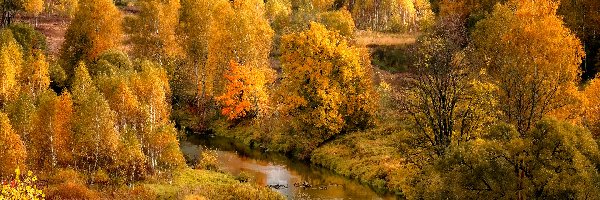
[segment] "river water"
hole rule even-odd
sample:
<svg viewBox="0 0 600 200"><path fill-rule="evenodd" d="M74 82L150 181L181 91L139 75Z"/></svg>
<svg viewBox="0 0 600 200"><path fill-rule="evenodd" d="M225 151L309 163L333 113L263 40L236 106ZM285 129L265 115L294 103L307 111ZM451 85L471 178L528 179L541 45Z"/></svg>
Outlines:
<svg viewBox="0 0 600 200"><path fill-rule="evenodd" d="M205 136L189 136L180 142L182 150L187 159L197 159L201 151L210 150L217 154L218 167L222 170L238 176L241 173L250 178L251 181L264 186L269 186L274 190L281 193L289 199L396 199L396 195L379 193L367 186L363 185L356 181L336 174L329 170L297 160L289 158L279 153L269 152L264 152L250 148L229 138Z"/></svg>

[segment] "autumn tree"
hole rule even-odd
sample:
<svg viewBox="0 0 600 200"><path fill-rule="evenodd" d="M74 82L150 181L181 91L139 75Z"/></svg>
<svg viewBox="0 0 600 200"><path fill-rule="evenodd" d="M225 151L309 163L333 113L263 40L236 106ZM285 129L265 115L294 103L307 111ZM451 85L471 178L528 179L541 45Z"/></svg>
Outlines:
<svg viewBox="0 0 600 200"><path fill-rule="evenodd" d="M585 113L583 122L586 126L596 138L600 138L600 83L599 79L595 78L596 79L592 79L583 92L587 100L587 107L585 107Z"/></svg>
<svg viewBox="0 0 600 200"><path fill-rule="evenodd" d="M49 88L50 82L49 69L49 65L46 60L45 56L39 51L34 54L34 56L28 65L24 65L22 74L23 74L21 82L24 87L22 91L35 96Z"/></svg>
<svg viewBox="0 0 600 200"><path fill-rule="evenodd" d="M169 101L171 93L168 78L165 69L150 62L143 62L140 67L141 69L138 75L133 77L131 89L140 101L141 110L144 121L139 131L140 143L149 163L150 170L152 171L172 168L182 166L185 164L183 157L179 148L179 142L177 138L177 132L173 124L169 121L170 117L171 107Z"/></svg>
<svg viewBox="0 0 600 200"><path fill-rule="evenodd" d="M242 66L231 60L229 67L224 76L227 81L224 93L220 96L216 98L222 106L221 113L230 120L233 120L256 117L261 111L260 109L264 107L267 103L267 98L268 98L263 85L259 85L260 82L254 79L261 77L255 73L260 73L247 66Z"/></svg>
<svg viewBox="0 0 600 200"><path fill-rule="evenodd" d="M208 54L207 65L205 68L207 76L202 79L198 89L200 96L209 95L207 96L216 97L224 92L225 81L221 78L225 72L231 60L242 65L264 71L264 73L258 73L264 77L258 78L264 82L256 84L265 84L273 73L269 68L269 54L271 47L273 32L264 16L264 5L263 1L257 0L227 2L229 1L219 0L215 5L213 15L213 19L209 29L210 34L208 44Z"/></svg>
<svg viewBox="0 0 600 200"><path fill-rule="evenodd" d="M67 16L65 17L73 18L74 17L78 7L78 1L80 0L56 0L52 5L57 12L62 16Z"/></svg>
<svg viewBox="0 0 600 200"><path fill-rule="evenodd" d="M142 143L139 139L146 119L142 112L142 108L136 96L129 86L129 77L137 75L132 72L121 69L118 74L110 75L99 75L96 80L100 90L105 97L111 109L115 111L116 115L116 126L121 136L118 148L120 153L116 159L116 171L118 175L128 181L133 181L145 175L146 169L146 164L147 160L142 150Z"/></svg>
<svg viewBox="0 0 600 200"><path fill-rule="evenodd" d="M158 62L163 65L168 58L174 58L180 56L182 51L178 43L176 32L179 21L179 10L181 5L179 0L141 0L136 2L140 8L140 13L136 16L127 20L127 32L132 35L129 42L133 45L133 53L136 57L153 60Z"/></svg>
<svg viewBox="0 0 600 200"><path fill-rule="evenodd" d="M583 56L581 44L571 31L564 26L561 18L556 15L557 4L552 1L542 0L538 1L513 1L495 7L491 15L477 24L473 34L473 46L476 52L470 57L475 58L477 65L483 66L499 89L498 98L500 109L503 113L502 119L516 126L517 130L522 133L526 132L539 120L545 115L556 109L563 107L573 98L569 91L573 91L579 74L578 67Z"/></svg>
<svg viewBox="0 0 600 200"><path fill-rule="evenodd" d="M266 17L271 25L272 28L277 32L281 32L285 27L289 26L290 20L290 16L292 13L292 0L270 0L265 3L265 13Z"/></svg>
<svg viewBox="0 0 600 200"><path fill-rule="evenodd" d="M205 0L183 0L181 3L181 12L180 21L178 29L178 37L183 38L182 46L185 52L186 60L185 64L175 72L176 81L173 81L173 89L174 97L183 102L182 105L173 105L178 107L191 106L199 108L204 107L209 99L206 95L202 96L198 93L198 88L200 88L200 84L206 84L205 78L212 72L206 70L206 64L208 53L209 26L212 20L211 14L212 14L213 1Z"/></svg>
<svg viewBox="0 0 600 200"><path fill-rule="evenodd" d="M376 109L374 104L376 97L373 89L370 64L368 60L361 59L362 52L358 49L350 46L346 40L337 33L327 30L324 26L313 22L309 30L284 36L282 40L282 55L281 59L283 71L283 77L280 88L280 112L293 118L295 132L307 134L300 137L307 139L302 151L309 151L322 142L342 132L366 128L372 125L374 113Z"/></svg>
<svg viewBox="0 0 600 200"><path fill-rule="evenodd" d="M73 151L77 160L76 166L80 167L91 172L104 168L109 167L116 157L119 143L119 134L116 127L116 121L115 114L110 108L107 102L94 84L83 62L76 69L72 88L74 113L73 114Z"/></svg>
<svg viewBox="0 0 600 200"><path fill-rule="evenodd" d="M18 82L21 75L21 70L23 63L23 58L22 54L21 49L17 43L14 39L11 32L7 30L2 30L0 33L0 101L2 106L6 105L8 101L13 99L18 96L18 93L20 89Z"/></svg>
<svg viewBox="0 0 600 200"><path fill-rule="evenodd" d="M482 19L493 10L494 6L499 3L504 3L508 1L504 0L480 0L476 1L466 0L442 0L435 3L436 10L439 16L459 18L461 20L466 22L465 25L468 25L470 29L477 22Z"/></svg>
<svg viewBox="0 0 600 200"><path fill-rule="evenodd" d="M31 95L25 93L21 93L12 101L4 107L4 109L11 122L12 128L16 133L20 135L22 141L23 141L27 148L30 148L32 139L32 135L36 133L33 132L33 124L37 108L35 104L35 98Z"/></svg>
<svg viewBox="0 0 600 200"><path fill-rule="evenodd" d="M13 19L17 12L24 11L28 13L36 16L43 11L44 0L7 0L0 2L0 6L2 10L2 26L6 26L11 24Z"/></svg>
<svg viewBox="0 0 600 200"><path fill-rule="evenodd" d="M47 48L46 36L40 32L35 30L35 28L28 24L22 23L14 23L7 27L11 31L13 36L17 43L21 46L23 55L25 59L36 54L36 51L46 52Z"/></svg>
<svg viewBox="0 0 600 200"><path fill-rule="evenodd" d="M379 1L375 0L357 0L353 1L350 1L349 8L351 9L352 15L358 28L363 29L367 29L381 31L392 31L396 32L401 31L412 31L419 30L421 22L422 23L433 19L433 14L428 1L418 0L383 0Z"/></svg>
<svg viewBox="0 0 600 200"><path fill-rule="evenodd" d="M21 141L20 136L14 132L12 128L9 120L6 114L0 112L0 163L2 163L2 167L0 169L0 177L7 177L11 175L16 168L25 169L26 149L24 145L23 141Z"/></svg>
<svg viewBox="0 0 600 200"><path fill-rule="evenodd" d="M545 119L537 122L527 134L519 133L513 125L499 124L486 131L477 139L455 146L448 154L436 162L421 179L429 176L436 177L440 184L432 184L427 181L416 181L423 183L415 189L422 191L409 194L409 198L437 199L444 198L477 198L483 196L495 199L501 198L516 199L523 198L546 199L557 199L572 198L577 199L596 198L600 192L597 187L599 175L596 168L600 154L597 145L589 131L565 122Z"/></svg>
<svg viewBox="0 0 600 200"><path fill-rule="evenodd" d="M35 20L36 21L34 23L37 28L37 20L39 15L44 9L44 0L25 0L23 4L24 10L25 12L34 16Z"/></svg>
<svg viewBox="0 0 600 200"><path fill-rule="evenodd" d="M66 92L58 96L52 91L45 90L38 98L38 108L35 114L33 125L34 134L32 134L30 153L30 163L38 169L54 169L59 166L67 166L73 163L71 140L71 119L73 112L73 105L70 94Z"/></svg>
<svg viewBox="0 0 600 200"><path fill-rule="evenodd" d="M496 103L494 95L496 88L493 84L488 83L483 79L485 72L470 64L466 58L467 32L461 20L456 18L441 17L436 24L434 29L418 39L417 46L418 57L414 65L409 70L414 75L407 79L401 97L401 108L413 118L415 128L423 142L431 146L437 155L442 155L452 143L464 142L476 138L483 128L490 125L494 120L495 116L494 109Z"/></svg>
<svg viewBox="0 0 600 200"><path fill-rule="evenodd" d="M133 64L127 55L123 51L111 49L104 52L99 55L95 62L90 65L89 70L91 76L95 77L99 75L112 75L117 74L121 72L128 72L133 70L134 68Z"/></svg>
<svg viewBox="0 0 600 200"><path fill-rule="evenodd" d="M328 30L338 31L340 35L349 38L353 38L354 33L355 29L355 24L350 12L345 9L341 9L343 10L325 12L318 15L319 22L324 25L325 25Z"/></svg>
<svg viewBox="0 0 600 200"><path fill-rule="evenodd" d="M145 175L147 171L146 168L147 160L145 155L142 150L142 144L143 140L140 140L142 134L140 134L143 130L143 126L147 118L143 115L141 106L136 96L129 86L129 78L136 75L133 71L122 68L118 68L111 74L101 74L96 77L96 82L100 91L106 99L110 107L116 114L115 127L120 135L120 141L117 148L120 153L116 156L114 170L117 176L124 178L125 181L129 182L137 180Z"/></svg>
<svg viewBox="0 0 600 200"><path fill-rule="evenodd" d="M80 61L90 62L97 58L98 55L106 50L120 47L122 33L121 22L121 13L110 0L80 0L78 8L74 18L69 26L65 35L65 41L62 46L60 58L64 69L69 77L73 77L74 71Z"/></svg>

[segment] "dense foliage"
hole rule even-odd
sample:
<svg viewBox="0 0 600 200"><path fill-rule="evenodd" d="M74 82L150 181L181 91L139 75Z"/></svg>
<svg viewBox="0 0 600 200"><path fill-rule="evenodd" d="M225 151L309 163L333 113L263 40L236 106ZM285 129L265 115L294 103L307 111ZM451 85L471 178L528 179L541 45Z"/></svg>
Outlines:
<svg viewBox="0 0 600 200"><path fill-rule="evenodd" d="M363 52L359 49L349 46L346 40L336 32L329 31L324 26L313 22L310 29L304 32L287 35L282 38L282 55L281 59L283 71L280 95L280 112L284 116L292 117L292 132L307 134L297 136L306 142L299 147L304 151L313 149L322 142L345 131L359 130L370 127L373 123L376 97L373 90L373 86L371 78L372 74L369 61L363 60L361 56Z"/></svg>
<svg viewBox="0 0 600 200"><path fill-rule="evenodd" d="M600 150L600 83L595 73L600 65L600 3L594 0L287 0L8 0L0 2L2 10L0 37L0 175L2 191L0 199L21 197L63 199L131 198L138 199L176 198L183 199L282 199L271 190L240 182L217 171L215 158L209 156L193 166L188 166L178 144L183 132L211 133L233 137L265 151L278 151L310 161L383 190L396 192L410 199L524 199L592 199L600 196ZM38 18L55 26L65 25L64 40L53 38L47 24L38 28ZM21 178L20 170L32 170L43 180L41 185L31 173ZM381 60L405 62L393 67Z"/></svg>

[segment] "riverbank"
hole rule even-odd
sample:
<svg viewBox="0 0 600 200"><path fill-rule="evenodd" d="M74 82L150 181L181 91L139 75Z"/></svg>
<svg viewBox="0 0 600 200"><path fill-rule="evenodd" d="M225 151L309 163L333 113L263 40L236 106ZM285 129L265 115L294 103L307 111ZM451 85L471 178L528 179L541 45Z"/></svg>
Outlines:
<svg viewBox="0 0 600 200"><path fill-rule="evenodd" d="M384 192L392 192L398 195L402 195L401 186L404 177L402 173L401 174L403 165L401 165L402 157L396 142L403 136L403 132L397 132L392 130L378 129L374 129L361 132L356 132L350 133L323 145L313 151L310 161L315 164L329 169L344 176L359 180L362 183L367 184L379 191Z"/></svg>
<svg viewBox="0 0 600 200"><path fill-rule="evenodd" d="M251 183L241 182L232 175L216 171L192 169L193 168L185 167L150 176L143 180L126 185L121 183L112 183L109 179L98 180L99 177L95 177L97 183L93 184L88 184L89 176L73 170L65 169L58 170L50 176L46 177L42 173L40 180L48 184L43 190L48 199L187 199L245 199L276 200L285 199L282 195L268 188Z"/></svg>
<svg viewBox="0 0 600 200"><path fill-rule="evenodd" d="M181 150L189 161L203 160L199 163L206 163L207 159L213 166L221 171L231 174L241 180L267 187L282 194L288 199L381 199L391 200L397 198L393 194L378 192L367 185L334 172L329 169L296 159L277 152L265 152L257 148L252 149L235 139L211 135L190 135L181 140Z"/></svg>
<svg viewBox="0 0 600 200"><path fill-rule="evenodd" d="M207 170L199 170L188 168L176 170L169 175L171 178L160 179L155 181L149 180L140 185L154 197L149 199L238 199L267 200L273 200L284 199L284 197L268 188L249 183L241 182L231 175L219 172Z"/></svg>
<svg viewBox="0 0 600 200"><path fill-rule="evenodd" d="M401 187L403 183L405 175L402 163L403 159L402 155L398 147L401 143L400 140L405 136L406 132L391 123L391 126L379 127L363 131L349 133L328 142L316 148L305 160L313 164L330 170L338 174L358 181L363 184L367 185L375 190L379 193L392 193L402 197L402 192ZM241 142L247 147L263 150L264 151L275 151L283 153L290 157L298 159L290 149L286 148L287 144L280 143L275 140L265 143L266 140L261 139L261 133L258 133L256 128L249 126L228 127L226 122L215 123L213 131L218 136L231 138Z"/></svg>

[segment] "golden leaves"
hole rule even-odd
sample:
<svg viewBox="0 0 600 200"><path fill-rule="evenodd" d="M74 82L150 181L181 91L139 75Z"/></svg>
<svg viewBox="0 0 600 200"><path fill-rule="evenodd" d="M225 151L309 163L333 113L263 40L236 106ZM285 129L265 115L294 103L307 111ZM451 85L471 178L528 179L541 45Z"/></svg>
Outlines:
<svg viewBox="0 0 600 200"><path fill-rule="evenodd" d="M0 113L0 153L0 163L2 163L2 167L0 169L0 177L5 177L11 174L11 170L18 168L24 169L25 167L26 150L23 142L18 134L14 132L10 123L8 116L4 113Z"/></svg>
<svg viewBox="0 0 600 200"><path fill-rule="evenodd" d="M281 95L279 111L287 115L296 117L305 124L304 128L312 130L311 125L321 130L310 134L323 138L327 138L338 133L344 128L354 128L368 125L375 111L373 104L375 97L369 73L367 73L369 65L361 60L361 52L357 49L349 46L344 38L335 32L327 30L324 26L313 22L309 30L302 32L285 35L282 39L282 53L281 60L283 67L283 78L279 95Z"/></svg>
<svg viewBox="0 0 600 200"><path fill-rule="evenodd" d="M74 19L68 27L65 37L65 41L61 48L61 59L67 72L71 74L79 61L89 61L94 59L103 52L109 49L115 49L120 47L122 33L121 22L122 20L120 11L115 6L111 0L80 0L79 5Z"/></svg>
<svg viewBox="0 0 600 200"><path fill-rule="evenodd" d="M532 4L527 1L523 1L496 6L490 16L477 24L473 36L475 50L474 58L488 58L481 62L488 71L495 83L500 89L500 104L506 119L516 124L520 132L528 130L534 122L541 119L543 115L569 104L569 94L578 78L581 59L584 55L581 44L577 38L564 26L561 19L555 15L556 5L550 3ZM516 9L510 7L515 5Z"/></svg>
<svg viewBox="0 0 600 200"><path fill-rule="evenodd" d="M249 1L241 1L232 6L228 1L220 0L215 5L209 30L208 45L208 59L204 70L206 75L205 82L199 85L199 91L207 93L210 96L216 96L224 93L225 83L220 77L225 73L226 68L231 60L244 66L254 68L250 71L266 71L265 69L269 64L269 55L272 45L273 31L264 17L264 2L255 0ZM265 77L263 80L268 81L273 77Z"/></svg>
<svg viewBox="0 0 600 200"><path fill-rule="evenodd" d="M183 51L179 44L176 33L177 28L179 25L179 10L181 6L179 0L142 0L137 2L141 12L131 20L127 25L128 31L131 35L129 41L133 46L133 54L137 57L154 60L162 63L168 59L173 58L177 58L182 55Z"/></svg>

